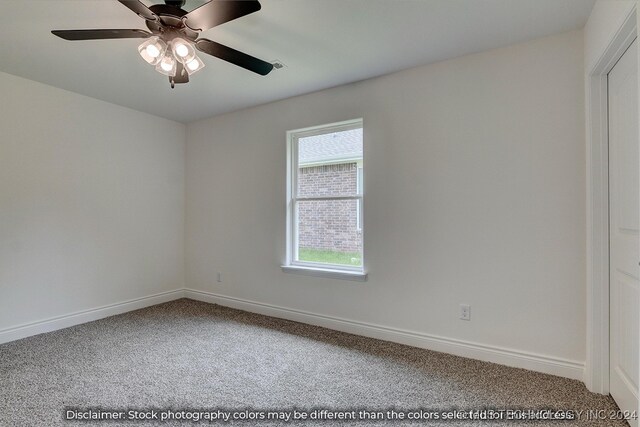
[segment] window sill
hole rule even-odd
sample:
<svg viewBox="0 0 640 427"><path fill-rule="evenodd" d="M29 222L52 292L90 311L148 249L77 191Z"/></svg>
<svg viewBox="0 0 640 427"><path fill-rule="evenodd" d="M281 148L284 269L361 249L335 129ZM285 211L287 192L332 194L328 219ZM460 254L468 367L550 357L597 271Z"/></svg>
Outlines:
<svg viewBox="0 0 640 427"><path fill-rule="evenodd" d="M345 280L358 281L363 282L367 280L367 273L361 272L355 272L331 269L317 268L288 265L281 266L283 272L288 273L298 274L311 276L322 277Z"/></svg>

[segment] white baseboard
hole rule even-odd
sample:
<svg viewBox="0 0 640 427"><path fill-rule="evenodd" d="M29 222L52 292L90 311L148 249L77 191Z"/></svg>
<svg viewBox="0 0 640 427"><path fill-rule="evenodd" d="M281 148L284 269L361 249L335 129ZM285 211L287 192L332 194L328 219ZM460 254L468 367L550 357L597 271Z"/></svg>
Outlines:
<svg viewBox="0 0 640 427"><path fill-rule="evenodd" d="M179 289L149 296L81 311L70 314L12 327L0 330L0 344L20 339L39 334L53 331L123 313L170 301L182 298L184 297L184 289Z"/></svg>
<svg viewBox="0 0 640 427"><path fill-rule="evenodd" d="M583 381L585 363L515 350L437 336L333 317L256 302L187 288L184 292L186 298L212 303L256 313L324 327L331 329L354 334L408 345L469 358L550 374Z"/></svg>
<svg viewBox="0 0 640 427"><path fill-rule="evenodd" d="M335 330L408 345L513 367L526 369L583 381L585 363L505 348L443 337L318 314L191 289L179 289L153 295L43 320L0 330L0 344L92 321L186 297L192 299L266 315L324 327Z"/></svg>

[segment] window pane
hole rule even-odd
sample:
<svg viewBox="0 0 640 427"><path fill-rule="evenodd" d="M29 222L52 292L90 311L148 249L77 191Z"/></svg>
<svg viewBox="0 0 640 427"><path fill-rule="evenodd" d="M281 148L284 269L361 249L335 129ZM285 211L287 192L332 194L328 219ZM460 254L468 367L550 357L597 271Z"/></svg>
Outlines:
<svg viewBox="0 0 640 427"><path fill-rule="evenodd" d="M298 197L331 196L354 196L358 194L357 179L357 163L352 163L326 165L307 167L302 167L298 169Z"/></svg>
<svg viewBox="0 0 640 427"><path fill-rule="evenodd" d="M321 201L298 201L297 206L298 232L297 238L298 254L297 261L302 261L353 266L362 266L362 232L357 229L358 200L323 200Z"/></svg>
<svg viewBox="0 0 640 427"><path fill-rule="evenodd" d="M299 138L298 143L298 184L297 193L298 197L327 196L352 196L358 194L358 163L362 164L363 151L362 128Z"/></svg>

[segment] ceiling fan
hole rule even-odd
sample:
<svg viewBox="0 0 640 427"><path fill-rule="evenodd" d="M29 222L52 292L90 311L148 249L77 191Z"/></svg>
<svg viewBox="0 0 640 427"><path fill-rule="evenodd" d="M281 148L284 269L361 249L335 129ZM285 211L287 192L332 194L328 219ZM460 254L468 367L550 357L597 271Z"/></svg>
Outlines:
<svg viewBox="0 0 640 427"><path fill-rule="evenodd" d="M267 75L273 68L272 64L234 49L199 36L200 32L260 10L261 6L258 0L212 0L188 13L182 8L187 0L164 0L165 4L158 4L148 7L139 0L117 0L143 18L149 31L137 29L93 29L71 30L52 30L53 34L66 40L88 40L137 38L146 39L138 48L139 53L146 62L155 66L157 71L168 76L172 88L179 83L188 83L190 75L203 68L205 63L196 55L196 50L216 57L261 75Z"/></svg>

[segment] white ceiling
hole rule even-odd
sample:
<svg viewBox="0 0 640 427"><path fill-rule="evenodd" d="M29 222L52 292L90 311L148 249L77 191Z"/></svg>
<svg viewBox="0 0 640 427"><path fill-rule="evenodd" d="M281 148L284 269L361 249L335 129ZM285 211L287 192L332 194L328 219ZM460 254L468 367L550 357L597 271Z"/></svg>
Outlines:
<svg viewBox="0 0 640 427"><path fill-rule="evenodd" d="M262 10L206 31L202 36L269 61L280 60L287 66L264 77L202 54L206 67L192 77L190 83L171 89L168 80L141 59L136 49L142 40L65 41L52 35L51 29L111 28L146 28L142 19L115 0L0 0L4 18L0 30L0 70L9 73L163 117L185 122L380 75L419 65L515 43L551 34L580 28L585 24L595 0L261 0ZM184 9L190 10L205 0L189 0ZM142 0L149 5L161 0Z"/></svg>

